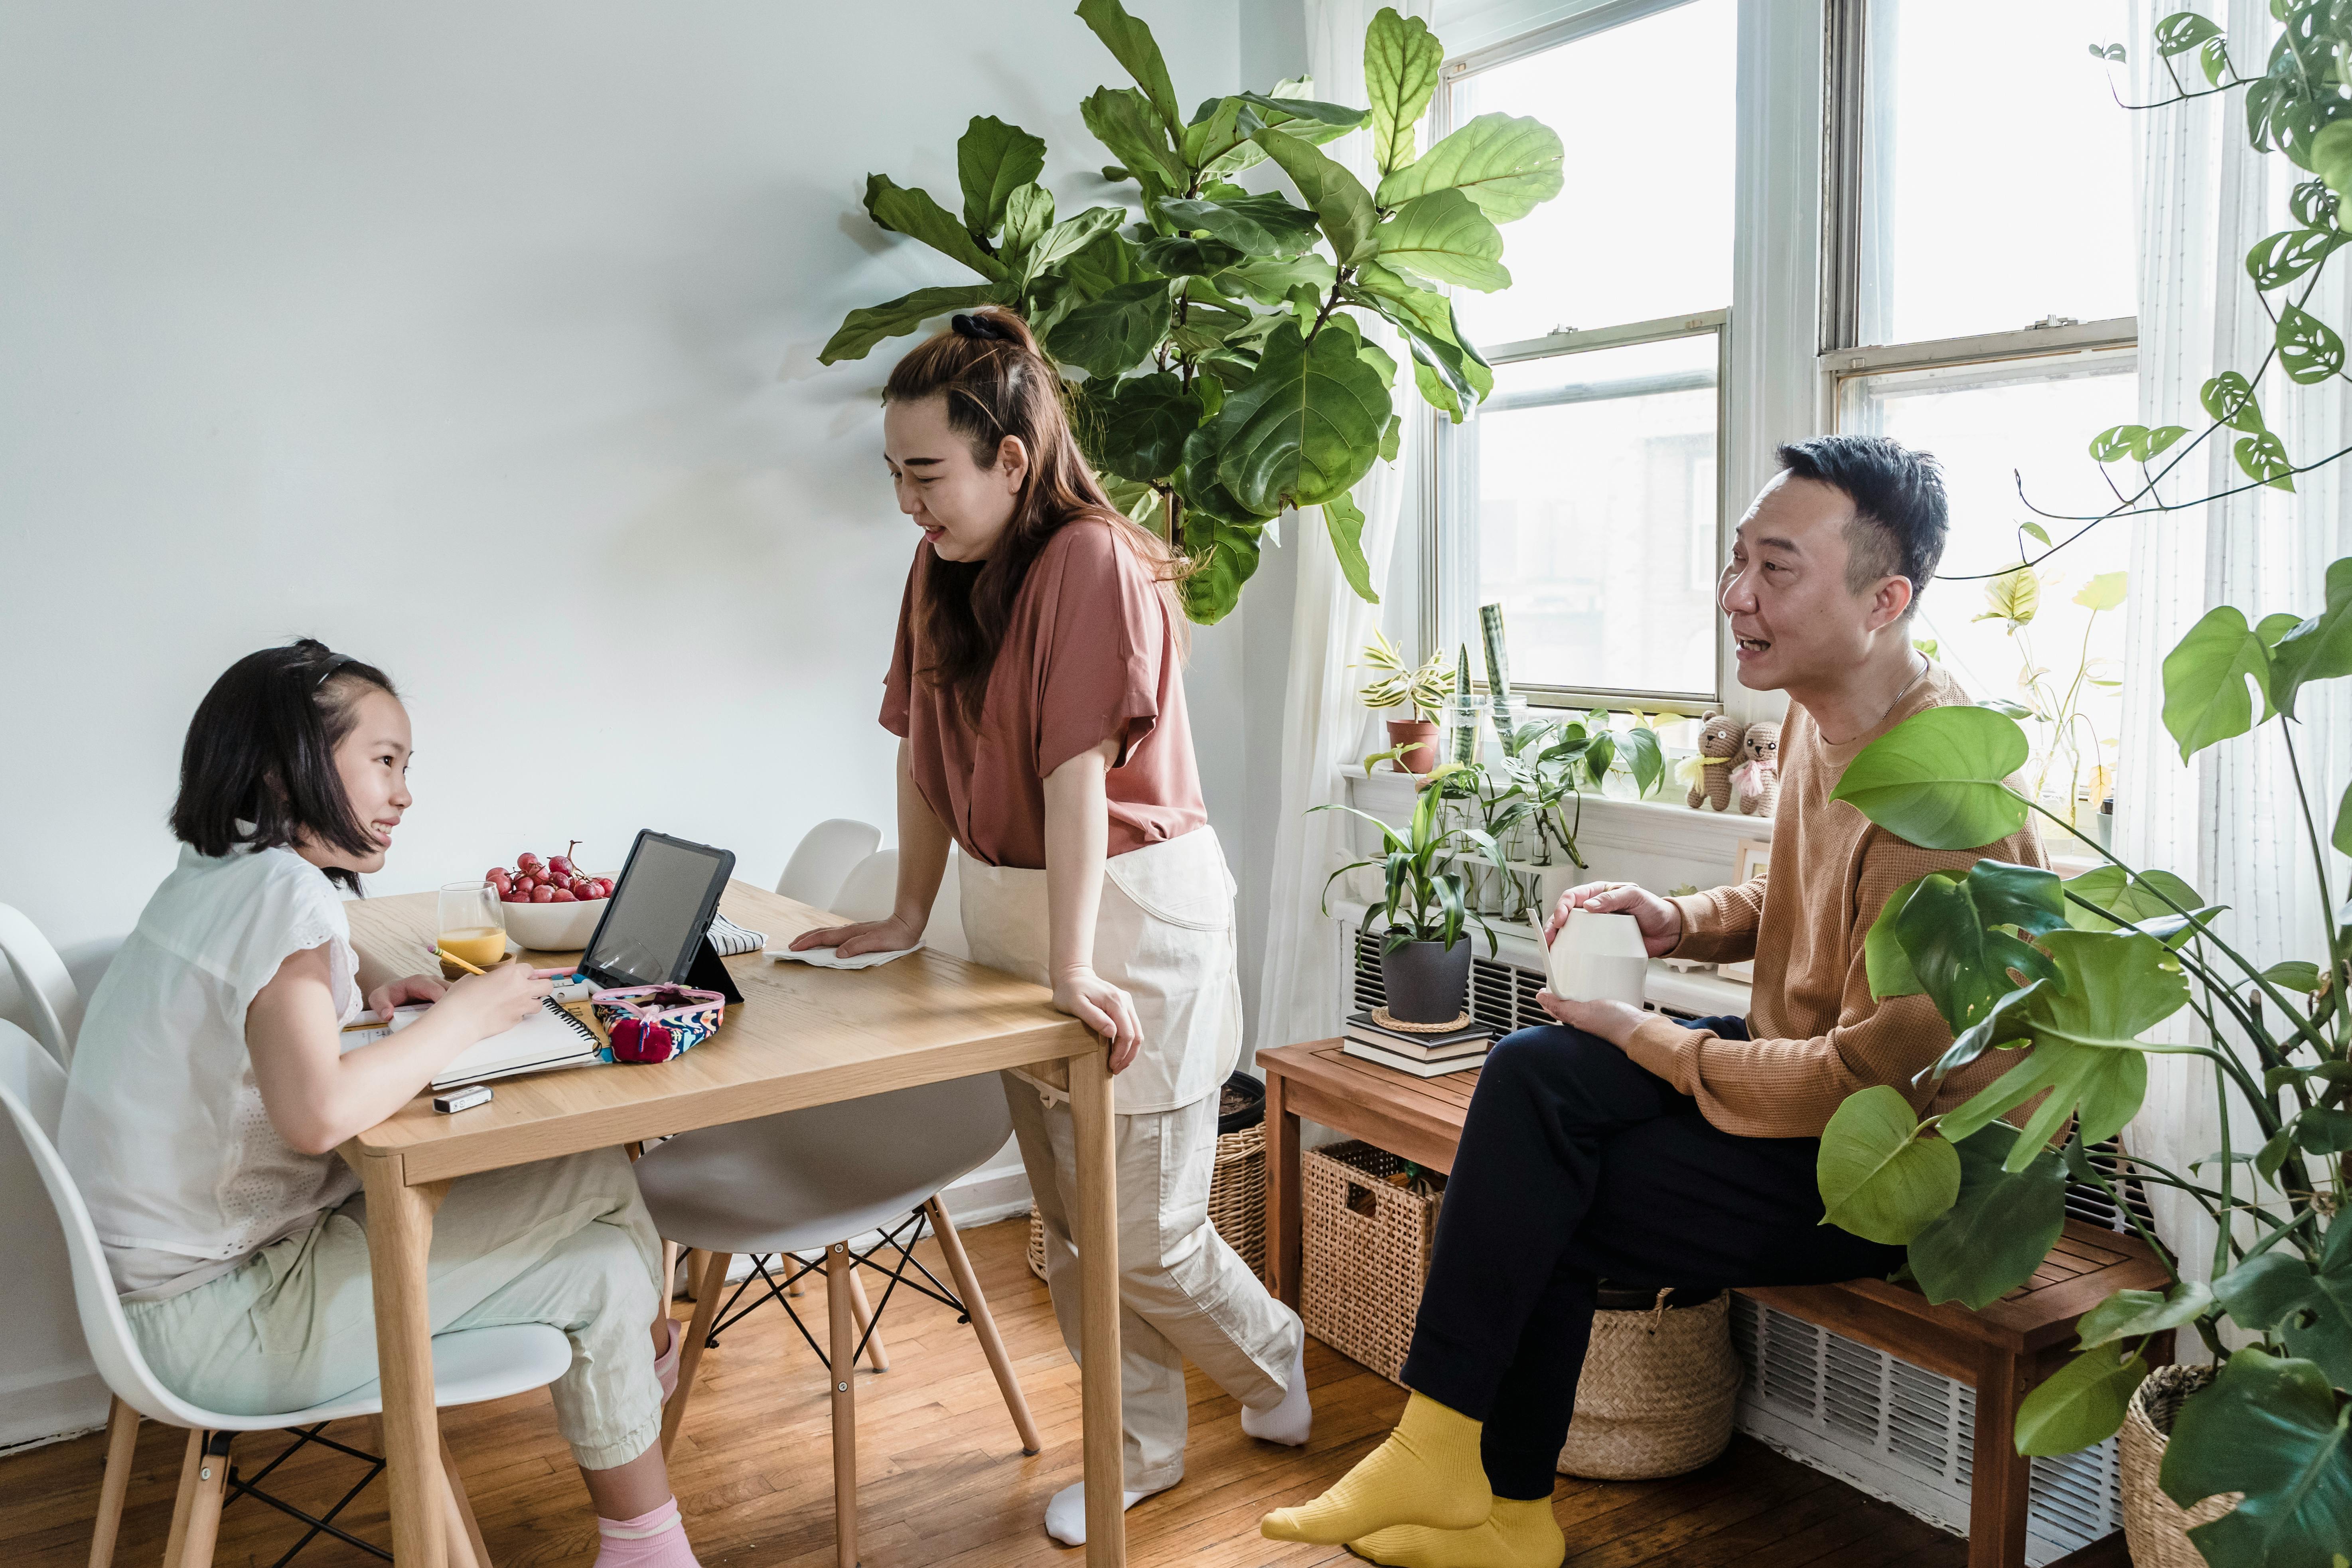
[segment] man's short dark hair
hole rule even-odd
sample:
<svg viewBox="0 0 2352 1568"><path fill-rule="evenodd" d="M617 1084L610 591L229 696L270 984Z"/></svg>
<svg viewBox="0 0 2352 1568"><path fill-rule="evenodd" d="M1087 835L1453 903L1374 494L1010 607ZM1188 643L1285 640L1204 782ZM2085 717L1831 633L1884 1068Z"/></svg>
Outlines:
<svg viewBox="0 0 2352 1568"><path fill-rule="evenodd" d="M1898 575L1909 580L1914 594L1906 616L1914 612L1940 562L1948 531L1947 498L1940 468L1934 458L1882 437L1832 435L1783 444L1775 454L1782 468L1794 476L1827 484L1849 497L1856 514L1846 533L1850 552L1845 582L1850 592L1860 594L1879 579Z"/></svg>
<svg viewBox="0 0 2352 1568"><path fill-rule="evenodd" d="M215 681L196 710L184 745L179 793L169 819L175 837L207 857L223 857L240 845L261 848L296 846L305 836L322 846L363 858L377 847L348 800L332 753L356 723L355 704L370 687L397 697L384 672L307 637L288 646L263 649L238 660ZM326 871L330 879L357 890L357 874L337 867Z"/></svg>

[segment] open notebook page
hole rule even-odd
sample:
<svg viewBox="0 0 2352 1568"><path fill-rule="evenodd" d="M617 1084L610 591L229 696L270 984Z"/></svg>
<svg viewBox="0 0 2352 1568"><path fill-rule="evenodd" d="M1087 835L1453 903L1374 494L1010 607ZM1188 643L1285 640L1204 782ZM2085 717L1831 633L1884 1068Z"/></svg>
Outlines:
<svg viewBox="0 0 2352 1568"><path fill-rule="evenodd" d="M477 1042L453 1059L430 1080L432 1089L598 1062L600 1044L594 1031L551 999L542 999L540 1009L509 1030ZM424 1016L426 1006L396 1008L390 1027L394 1033Z"/></svg>

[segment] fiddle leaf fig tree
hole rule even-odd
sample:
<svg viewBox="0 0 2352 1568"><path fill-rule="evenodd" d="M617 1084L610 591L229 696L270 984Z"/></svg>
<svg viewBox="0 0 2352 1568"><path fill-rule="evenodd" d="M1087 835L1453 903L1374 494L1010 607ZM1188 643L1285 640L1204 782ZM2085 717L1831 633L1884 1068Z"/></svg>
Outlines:
<svg viewBox="0 0 2352 1568"><path fill-rule="evenodd" d="M1400 442L1397 360L1364 334L1362 318L1388 321L1405 346L1419 396L1457 422L1492 389L1492 372L1461 329L1445 289L1507 289L1500 228L1560 192L1562 142L1535 120L1483 114L1421 152L1415 134L1436 87L1444 48L1424 23L1381 9L1365 37L1367 110L1315 100L1305 80L1206 100L1187 118L1150 29L1115 0L1082 0L1076 10L1136 85L1099 89L1080 104L1082 122L1114 159L1103 178L1133 188L1118 202L1063 216L1041 182L1047 144L995 117L974 117L956 149L961 215L878 174L869 177L865 204L875 223L952 258L976 276L971 284L931 287L850 313L819 355L825 364L858 357L940 315L988 303L1017 308L1067 378L1077 437L1115 501L1191 560L1181 590L1190 618L1211 624L1231 611L1257 564L1265 531L1285 510L1318 508L1349 585L1375 603L1353 490L1378 460L1394 460ZM1319 149L1361 129L1371 134L1374 189ZM1264 163L1294 192L1247 190L1236 177Z"/></svg>
<svg viewBox="0 0 2352 1568"><path fill-rule="evenodd" d="M1911 1272L1929 1298L1981 1307L2028 1280L2061 1234L2067 1177L2105 1187L2119 1214L2132 1212L2087 1148L2115 1135L2141 1109L2151 1052L2195 1057L2224 1103L2221 1150L2181 1173L2128 1154L2136 1179L2179 1191L2216 1221L2207 1279L2182 1279L2173 1254L2141 1229L2174 1278L2166 1291L2119 1290L2081 1319L2078 1354L2022 1402L2014 1439L2021 1453L2050 1456L2091 1446L2117 1430L2157 1337L2185 1327L2199 1333L2222 1371L2182 1406L2162 1462L2158 1484L2183 1508L2220 1492L2243 1493L2232 1510L2188 1532L2212 1568L2339 1563L2352 1543L2352 1225L2343 1206L2352 1145L2352 901L2338 903L2329 850L2352 856L2352 787L2331 802L2296 744L2298 699L2315 683L2352 676L2352 557L2328 568L2323 608L2306 618L2275 615L2253 628L2235 607L2211 610L2162 661L2163 718L2184 756L2274 730L2294 793L2278 803L2282 827L2305 838L2324 917L2322 952L2263 967L2226 940L2219 917L2178 875L2109 863L2067 880L2042 868L1980 859L1968 873L1935 872L1893 893L1864 951L1874 995L1926 994L1954 1033L1954 1044L1915 1088L1989 1058L2005 1069L1960 1106L1921 1121L1897 1089L1876 1086L1850 1098L1824 1131L1819 1175L1829 1223L1906 1247ZM2032 811L2064 822L2004 782L2027 756L2014 721L1981 708L1939 708L1909 719L1857 755L1834 793L1888 832L1931 849L1968 848L2017 832ZM2149 1040L2152 1030L2186 1008L2198 1023L2188 1044ZM2252 1125L2256 1147L2232 1148L2231 1128Z"/></svg>

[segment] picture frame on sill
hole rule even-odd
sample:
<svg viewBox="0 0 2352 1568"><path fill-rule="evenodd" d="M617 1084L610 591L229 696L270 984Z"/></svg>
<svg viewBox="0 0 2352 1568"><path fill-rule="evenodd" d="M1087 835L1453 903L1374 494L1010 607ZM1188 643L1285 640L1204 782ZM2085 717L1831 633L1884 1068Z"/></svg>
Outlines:
<svg viewBox="0 0 2352 1568"><path fill-rule="evenodd" d="M1755 878L1768 875L1771 850L1770 842L1743 838L1738 842L1735 875L1732 879L1733 885L1738 885ZM1716 973L1723 978L1751 985L1754 978L1754 964L1752 960L1717 964Z"/></svg>

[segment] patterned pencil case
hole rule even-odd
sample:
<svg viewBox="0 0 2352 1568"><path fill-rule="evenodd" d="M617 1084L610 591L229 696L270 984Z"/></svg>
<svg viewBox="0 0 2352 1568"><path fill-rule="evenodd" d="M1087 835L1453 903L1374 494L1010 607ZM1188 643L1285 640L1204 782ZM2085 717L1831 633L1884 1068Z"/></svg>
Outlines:
<svg viewBox="0 0 2352 1568"><path fill-rule="evenodd" d="M684 1053L716 1031L723 1021L725 999L721 994L670 984L598 991L591 999L593 1010L610 1037L599 1055L606 1062L657 1063Z"/></svg>

